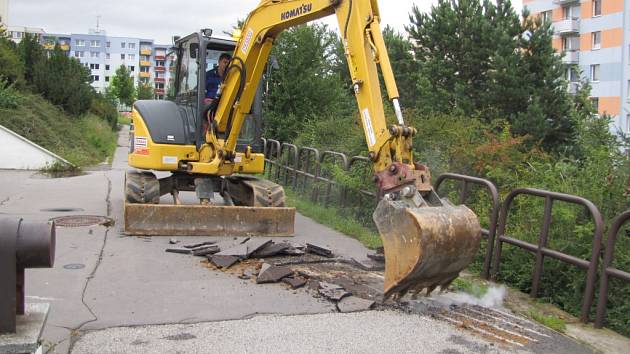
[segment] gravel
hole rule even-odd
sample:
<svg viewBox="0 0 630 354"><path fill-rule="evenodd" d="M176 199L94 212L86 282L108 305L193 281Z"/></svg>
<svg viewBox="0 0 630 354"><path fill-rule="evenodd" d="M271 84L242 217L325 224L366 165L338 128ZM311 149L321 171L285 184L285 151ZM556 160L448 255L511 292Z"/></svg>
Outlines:
<svg viewBox="0 0 630 354"><path fill-rule="evenodd" d="M484 341L452 326L425 316L389 311L371 311L351 314L331 313L327 314L292 316L258 316L250 319L185 325L181 324L153 326L112 328L87 333L75 343L72 353L245 353L357 353L515 353L515 348L503 348Z"/></svg>

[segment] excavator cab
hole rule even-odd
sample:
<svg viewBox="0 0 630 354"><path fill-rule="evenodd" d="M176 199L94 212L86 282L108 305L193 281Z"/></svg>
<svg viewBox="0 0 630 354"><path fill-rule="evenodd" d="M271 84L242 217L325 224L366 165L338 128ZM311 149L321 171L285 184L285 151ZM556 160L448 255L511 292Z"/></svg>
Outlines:
<svg viewBox="0 0 630 354"><path fill-rule="evenodd" d="M184 122L188 127L191 140L199 150L205 142L205 124L209 106L205 90L206 73L218 66L219 57L224 53L233 54L236 44L234 40L212 37L212 32L206 29L176 40L172 53L177 59L171 62L170 71L175 78L172 84L172 98L176 105L182 110ZM236 151L244 152L249 147L255 152L263 152L262 127L262 85L260 85L250 113L246 116L243 127L239 136Z"/></svg>

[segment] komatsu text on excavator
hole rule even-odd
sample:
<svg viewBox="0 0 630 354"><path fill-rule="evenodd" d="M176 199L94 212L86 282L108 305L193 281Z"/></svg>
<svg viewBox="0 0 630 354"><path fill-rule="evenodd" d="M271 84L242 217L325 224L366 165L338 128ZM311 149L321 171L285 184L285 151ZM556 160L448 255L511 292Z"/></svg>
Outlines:
<svg viewBox="0 0 630 354"><path fill-rule="evenodd" d="M281 186L258 178L245 176L264 172L264 155L260 153L260 84L274 41L283 30L333 14L337 17L367 145L369 159L373 162L374 180L382 197L373 218L383 240L386 264L384 293L386 298L448 286L473 259L479 247L481 229L477 216L464 205L456 206L439 197L431 186L429 169L415 160L412 151L412 139L418 130L405 124L399 102L399 95L380 27L380 15L376 0L262 0L247 18L236 41L213 38L207 29L176 41L175 90L173 101L139 101L134 104L129 165L140 170L127 172L126 179L125 229L128 234L157 235L223 235L288 236L293 234L295 210L284 206L284 192ZM206 73L224 52L231 52L231 60L226 70L216 100L206 99ZM394 108L397 123L387 126L379 80L379 67L390 100ZM194 191L200 202L195 205L182 205L179 191ZM161 195L172 195L174 204L158 205ZM171 172L169 176L158 179L150 170ZM216 192L223 196L221 203L212 199Z"/></svg>

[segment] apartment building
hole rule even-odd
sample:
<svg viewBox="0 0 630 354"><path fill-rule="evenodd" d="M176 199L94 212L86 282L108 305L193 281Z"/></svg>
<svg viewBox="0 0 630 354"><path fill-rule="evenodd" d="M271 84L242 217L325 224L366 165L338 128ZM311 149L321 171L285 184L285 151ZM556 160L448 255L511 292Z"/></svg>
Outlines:
<svg viewBox="0 0 630 354"><path fill-rule="evenodd" d="M20 43L23 38L28 34L33 35L40 39L45 32L42 28L33 27L15 26L7 26L7 34L9 38L16 43Z"/></svg>
<svg viewBox="0 0 630 354"><path fill-rule="evenodd" d="M167 55L170 45L155 46L153 40L128 37L118 37L108 36L104 30L90 30L88 34L60 34L44 33L40 34L40 41L44 49L51 50L58 44L62 50L66 51L68 55L74 57L90 70L93 82L92 86L99 92L105 92L117 70L122 65L126 66L134 80L135 87L140 83L151 86L154 90L155 98L163 100L170 77L166 71L165 67L167 60Z"/></svg>
<svg viewBox="0 0 630 354"><path fill-rule="evenodd" d="M630 133L630 14L626 14L626 9L630 9L630 0L523 0L523 4L534 14L552 22L555 34L553 41L554 48L562 55L562 60L567 66L567 77L570 82L569 91L575 91L580 75L591 82L592 90L592 101L600 114L607 114L613 117L612 131Z"/></svg>

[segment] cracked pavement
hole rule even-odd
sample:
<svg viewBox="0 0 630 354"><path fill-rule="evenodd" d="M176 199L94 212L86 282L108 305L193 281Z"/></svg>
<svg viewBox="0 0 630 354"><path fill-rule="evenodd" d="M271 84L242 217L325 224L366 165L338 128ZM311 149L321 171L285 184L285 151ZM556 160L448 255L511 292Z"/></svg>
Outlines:
<svg viewBox="0 0 630 354"><path fill-rule="evenodd" d="M122 131L111 169L100 168L82 176L50 180L32 172L0 171L0 184L5 187L0 192L0 213L19 216L32 220L47 220L52 217L71 215L98 215L112 217L116 223L110 227L101 226L57 229L57 253L54 269L28 269L26 275L27 302L50 302L51 310L43 336L44 352L53 353L187 352L296 351L299 344L307 352L321 352L330 344L337 353L358 350L392 352L408 351L453 353L476 352L499 352L503 351L465 331L430 318L412 314L376 311L359 315L338 314L334 304L311 296L305 289L290 291L276 284L261 285L241 280L230 274L209 270L201 264L199 258L166 253L169 237L128 237L122 234L124 172L127 168L127 131ZM295 242L316 242L334 249L337 255L347 258L365 259L367 250L358 242L297 214ZM380 333L378 347L370 346L365 337L366 333ZM185 242L207 241L208 237L188 237ZM75 209L69 212L51 212L50 209ZM453 338L463 341L468 345L459 345ZM247 332L235 333L242 326Z"/></svg>

